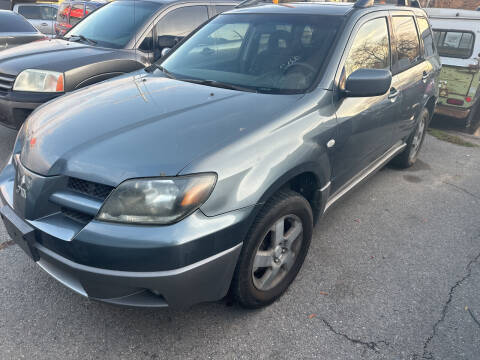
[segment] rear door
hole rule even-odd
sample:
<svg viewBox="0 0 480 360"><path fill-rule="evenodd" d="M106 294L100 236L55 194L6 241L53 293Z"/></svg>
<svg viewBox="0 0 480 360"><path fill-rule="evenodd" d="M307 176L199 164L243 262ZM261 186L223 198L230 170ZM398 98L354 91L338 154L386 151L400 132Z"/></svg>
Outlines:
<svg viewBox="0 0 480 360"><path fill-rule="evenodd" d="M396 139L404 139L411 133L417 118L425 102L426 88L426 83L432 69L422 56L417 28L413 12L394 12L392 15L392 25L394 36L394 59L392 68L395 79L395 89L401 94L401 110L399 114L399 118L394 133Z"/></svg>
<svg viewBox="0 0 480 360"><path fill-rule="evenodd" d="M387 151L393 145L392 141L393 131L399 113L399 94L393 88L384 95L372 97L346 97L342 95L345 82L349 75L358 69L364 68L371 69L391 69L391 52L388 19L388 12L382 12L368 15L358 22L353 31L341 63L342 74L339 83L339 98L336 102L336 112L338 124L338 131L333 158L333 172L332 191L334 192Z"/></svg>
<svg viewBox="0 0 480 360"><path fill-rule="evenodd" d="M33 4L31 5L18 5L17 12L23 16L33 25L40 31L45 34L54 34L54 22L56 18L56 8L47 4L43 5L38 4Z"/></svg>

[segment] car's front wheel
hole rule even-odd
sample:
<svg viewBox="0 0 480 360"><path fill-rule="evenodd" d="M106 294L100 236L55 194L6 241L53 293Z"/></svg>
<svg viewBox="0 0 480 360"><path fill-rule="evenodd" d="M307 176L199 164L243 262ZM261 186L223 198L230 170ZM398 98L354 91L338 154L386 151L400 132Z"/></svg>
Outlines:
<svg viewBox="0 0 480 360"><path fill-rule="evenodd" d="M235 298L241 306L252 308L256 308L270 304L283 294L294 279L302 266L310 244L313 226L312 210L307 200L299 194L289 190L281 192L268 201L258 216L244 243L240 257L236 268L231 290Z"/></svg>
<svg viewBox="0 0 480 360"><path fill-rule="evenodd" d="M396 166L402 168L406 168L410 167L415 163L424 140L430 117L429 111L425 108L421 112L415 129L408 139L407 141L407 145L404 151L395 157L391 162Z"/></svg>

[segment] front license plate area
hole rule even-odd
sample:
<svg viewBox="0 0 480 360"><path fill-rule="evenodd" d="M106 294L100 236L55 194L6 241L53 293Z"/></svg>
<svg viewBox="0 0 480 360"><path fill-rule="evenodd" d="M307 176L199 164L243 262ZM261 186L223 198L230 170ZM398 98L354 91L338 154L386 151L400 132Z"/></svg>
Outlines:
<svg viewBox="0 0 480 360"><path fill-rule="evenodd" d="M27 255L35 261L39 260L38 252L34 246L35 236L35 229L28 224L24 221L8 206L3 206L0 210L0 214L2 219L9 234L13 241L21 247Z"/></svg>

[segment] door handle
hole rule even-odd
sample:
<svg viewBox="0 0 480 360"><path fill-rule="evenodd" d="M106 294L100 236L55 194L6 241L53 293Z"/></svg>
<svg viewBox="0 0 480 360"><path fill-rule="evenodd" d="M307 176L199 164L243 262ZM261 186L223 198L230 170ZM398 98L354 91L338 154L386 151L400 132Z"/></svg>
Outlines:
<svg viewBox="0 0 480 360"><path fill-rule="evenodd" d="M394 100L398 97L399 93L399 92L396 88L392 87L390 90L390 92L388 96L389 99Z"/></svg>
<svg viewBox="0 0 480 360"><path fill-rule="evenodd" d="M41 23L41 26L48 26L48 24L46 23Z"/></svg>

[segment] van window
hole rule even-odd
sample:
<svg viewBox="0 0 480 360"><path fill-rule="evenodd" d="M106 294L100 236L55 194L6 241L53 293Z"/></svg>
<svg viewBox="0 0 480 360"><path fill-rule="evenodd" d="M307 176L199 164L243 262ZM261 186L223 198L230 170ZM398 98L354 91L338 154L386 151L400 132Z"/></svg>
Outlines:
<svg viewBox="0 0 480 360"><path fill-rule="evenodd" d="M70 24L73 26L80 22L85 15L84 12L84 4L82 3L78 4L74 4L71 9L70 14Z"/></svg>
<svg viewBox="0 0 480 360"><path fill-rule="evenodd" d="M18 7L18 13L22 15L27 19L44 20L53 20L56 18L57 12L56 8L49 6L45 6L37 5L39 6L29 5L23 5Z"/></svg>
<svg viewBox="0 0 480 360"><path fill-rule="evenodd" d="M68 16L70 12L71 6L70 4L66 3L62 3L60 6L60 7L57 14L57 22L62 23L68 23Z"/></svg>
<svg viewBox="0 0 480 360"><path fill-rule="evenodd" d="M435 54L435 50L433 41L433 37L427 19L422 17L418 17L417 19L418 21L419 29L422 40L423 40L425 57L429 57L434 55Z"/></svg>
<svg viewBox="0 0 480 360"><path fill-rule="evenodd" d="M472 55L474 43L475 35L471 32L464 31L446 30L438 30L434 29L434 36L438 51L440 56L455 58L468 58Z"/></svg>
<svg viewBox="0 0 480 360"><path fill-rule="evenodd" d="M395 65L395 70L398 72L404 71L417 63L420 59L419 38L414 20L412 16L394 16L392 20L394 30L396 37L396 41L397 59Z"/></svg>
<svg viewBox="0 0 480 360"><path fill-rule="evenodd" d="M383 17L369 21L362 26L356 35L345 64L345 78L358 69L362 68L373 69L390 69L390 45L386 18Z"/></svg>

